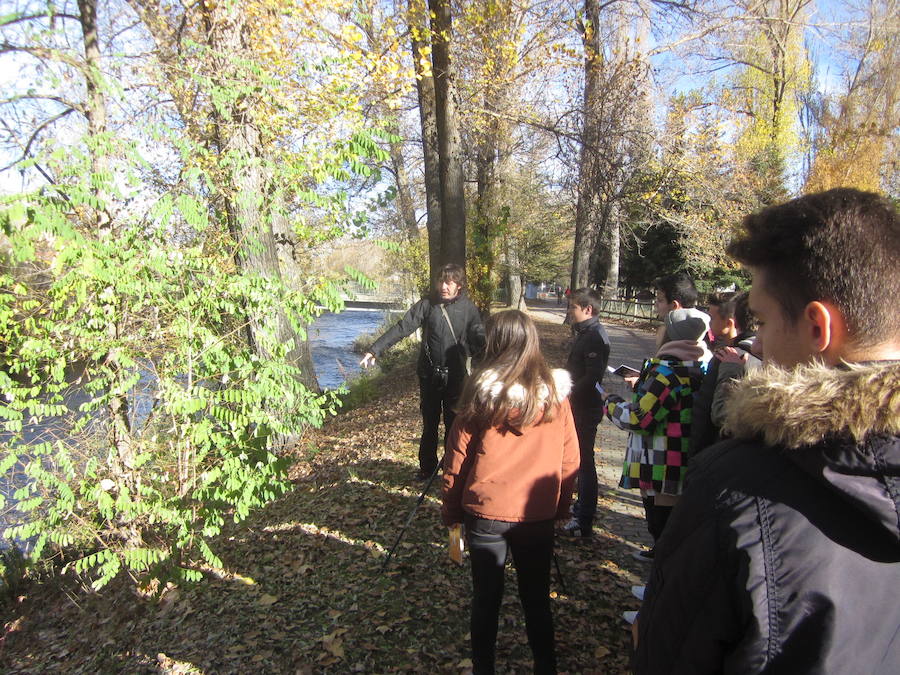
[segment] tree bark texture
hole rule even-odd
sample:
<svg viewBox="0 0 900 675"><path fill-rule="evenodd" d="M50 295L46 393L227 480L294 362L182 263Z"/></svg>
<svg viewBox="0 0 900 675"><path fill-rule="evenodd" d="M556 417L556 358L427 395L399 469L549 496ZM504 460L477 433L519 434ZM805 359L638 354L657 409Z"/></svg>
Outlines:
<svg viewBox="0 0 900 675"><path fill-rule="evenodd" d="M597 244L598 232L597 214L602 210L601 197L597 190L597 175L600 169L597 154L599 146L600 124L597 112L600 81L599 69L602 56L600 48L599 25L599 8L596 0L584 0L585 19L582 34L584 53L584 75L583 120L579 168L578 194L576 208L575 236L570 284L572 291L587 286L589 282L591 256Z"/></svg>
<svg viewBox="0 0 900 675"><path fill-rule="evenodd" d="M84 110L88 123L88 135L96 141L101 140L107 131L107 109L101 81L101 57L97 19L97 8L95 0L78 0L79 19L82 30L85 59L84 71L86 92ZM131 490L135 487L137 478L134 467L135 454L132 439L127 395L113 396L106 407L110 417L108 434L110 450L107 460L113 474L124 480ZM90 148L92 173L98 179L97 200L101 207L94 210L94 226L99 237L111 241L113 233L113 222L107 206L109 201L103 185L111 178L105 149L96 145ZM125 389L122 384L130 373L124 372L115 354L115 350L111 350L103 358L104 365L113 373L113 385L118 389ZM105 330L111 344L119 338L119 312L114 303L104 306L109 320Z"/></svg>
<svg viewBox="0 0 900 675"><path fill-rule="evenodd" d="M284 235L290 228L285 218L283 205L278 203L280 192L272 186L266 168L269 159L258 129L250 114L236 104L229 121L224 120L212 105L205 108L196 108L197 96L178 88L185 57L183 40L193 36L182 34L178 26L184 24L202 27L202 38L211 51L210 60L202 64L213 78L222 78L225 88L229 79L239 80L241 75L229 71L230 60L217 58L217 54L237 55L248 52L253 46L246 44L246 28L240 8L212 8L204 4L188 10L202 13L193 20L178 16L169 17L157 0L130 0L153 37L163 65L172 71L173 99L189 133L213 153L234 155L223 178L230 188L220 203L231 234L238 246L235 261L242 273L282 282L282 272L274 229L278 227ZM319 390L308 344L294 329L285 313L281 310L273 316L257 316L247 312L247 340L260 356L270 357L267 343L291 344L287 360L300 369L300 382L313 391Z"/></svg>
<svg viewBox="0 0 900 675"><path fill-rule="evenodd" d="M494 138L488 135L480 144L476 160L476 174L477 190L475 208L475 221L473 230L474 268L469 283L477 287L476 298L483 314L489 311L494 289L492 278L494 267L494 242L496 238L498 216L495 202L496 190L496 178L495 174L496 156Z"/></svg>
<svg viewBox="0 0 900 675"><path fill-rule="evenodd" d="M249 121L243 120L233 127L228 149L240 160L234 170L233 181L237 197L234 204L237 228L240 238L241 270L244 274L255 275L278 282L282 282L278 252L269 214L263 200L268 192L263 169L258 153L261 147L259 132ZM252 314L248 317L254 348L261 357L272 358L272 352L267 342L292 345L287 356L288 362L300 368L300 380L308 388L314 391L319 390L308 344L296 333L284 311L278 310L274 316L261 316Z"/></svg>
<svg viewBox="0 0 900 675"><path fill-rule="evenodd" d="M581 27L584 52L584 102L576 220L576 232L571 281L573 289L587 285L602 285L607 296L617 294L621 221L625 203L647 160L649 117L645 120L648 108L646 97L649 75L648 63L642 53L649 28L649 7L646 2L640 3L646 15L635 27L639 39L635 40L629 34L633 23L620 5L605 5L602 11L597 0L584 0L584 21ZM601 26L607 33L601 38Z"/></svg>
<svg viewBox="0 0 900 675"><path fill-rule="evenodd" d="M398 140L390 143L389 151L397 192L397 205L404 233L409 240L413 241L419 238L419 232L408 172L406 168L406 164L402 149L402 142ZM399 134L399 129L394 129L392 133Z"/></svg>
<svg viewBox="0 0 900 675"><path fill-rule="evenodd" d="M435 89L435 105L440 166L441 200L441 241L440 264L454 263L464 267L466 263L466 213L464 189L465 178L463 165L461 136L458 124L455 76L450 53L452 38L451 4L449 0L428 0L428 6L432 13L432 61Z"/></svg>
<svg viewBox="0 0 900 675"><path fill-rule="evenodd" d="M409 0L409 18L412 52L416 75L416 85L422 137L426 207L426 226L428 234L429 266L429 278L434 281L441 265L442 200L441 193L440 161L435 98L435 85L432 70L427 67L429 59L427 55L430 46L425 38L428 28L423 0Z"/></svg>
<svg viewBox="0 0 900 675"><path fill-rule="evenodd" d="M88 124L88 135L95 139L101 139L107 131L107 116L106 103L102 88L102 84L99 80L101 71L101 56L97 20L97 8L95 0L78 0L79 18L82 30L85 59L84 75L87 98L84 109ZM97 198L102 207L95 212L97 232L102 235L111 235L111 217L108 211L109 201L105 192L102 188ZM109 171L105 153L101 152L94 148L91 152L92 171L95 176L102 177L101 186L109 177Z"/></svg>
<svg viewBox="0 0 900 675"><path fill-rule="evenodd" d="M509 301L509 306L514 309L521 309L523 302L523 284L520 269L518 250L518 245L514 236L507 236L505 244L507 268L509 269L508 279Z"/></svg>

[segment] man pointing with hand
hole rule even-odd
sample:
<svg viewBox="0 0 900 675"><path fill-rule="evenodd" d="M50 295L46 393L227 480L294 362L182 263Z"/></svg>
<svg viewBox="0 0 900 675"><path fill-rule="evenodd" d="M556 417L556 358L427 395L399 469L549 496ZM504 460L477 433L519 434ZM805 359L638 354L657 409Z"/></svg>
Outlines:
<svg viewBox="0 0 900 675"><path fill-rule="evenodd" d="M442 267L433 292L413 305L405 314L402 319L375 341L359 364L365 368L370 367L381 354L403 338L422 328L423 332L417 366L423 427L419 445L419 480L427 480L438 467L437 445L439 424L443 413L445 436L456 416L453 409L459 397L471 357L480 355L485 346L485 335L480 313L464 292L465 276L463 268L455 264L447 264Z"/></svg>

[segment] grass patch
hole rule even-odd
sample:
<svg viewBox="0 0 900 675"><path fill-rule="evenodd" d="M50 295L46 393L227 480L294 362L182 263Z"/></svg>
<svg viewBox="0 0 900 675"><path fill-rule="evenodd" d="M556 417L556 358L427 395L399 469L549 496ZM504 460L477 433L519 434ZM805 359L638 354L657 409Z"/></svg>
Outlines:
<svg viewBox="0 0 900 675"><path fill-rule="evenodd" d="M385 378L396 376L400 370L407 370L414 365L418 356L419 342L410 337L404 339L376 360L375 367L361 373L345 383L346 393L341 396L342 411L354 410L368 404L381 396Z"/></svg>

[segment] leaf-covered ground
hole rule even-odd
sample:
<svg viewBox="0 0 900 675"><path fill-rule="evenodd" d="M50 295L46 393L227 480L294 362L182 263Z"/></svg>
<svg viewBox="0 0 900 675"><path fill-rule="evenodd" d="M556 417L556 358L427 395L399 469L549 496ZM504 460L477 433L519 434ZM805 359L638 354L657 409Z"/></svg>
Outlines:
<svg viewBox="0 0 900 675"><path fill-rule="evenodd" d="M447 558L445 529L439 525L437 480L386 570L381 566L423 487L414 480L419 423L413 367L401 366L384 379L377 399L344 414L300 442L294 491L220 538L216 548L228 571L210 571L207 582L195 588L169 588L159 599L140 594L123 579L96 593L86 592L70 577L28 587L19 601L3 608L4 633L0 645L0 667L4 672L149 673L465 672L470 667L468 645L469 572ZM624 438L605 424L600 435L601 494L596 535L590 542L559 540L556 551L566 590L554 572L552 587L560 671L576 673L626 673L629 634L620 614L639 605L629 591L648 570L629 554L646 541L638 496L613 489ZM530 673L531 663L515 586L515 572L510 566L498 640L498 672ZM540 323L544 350L553 365L563 365L569 330L556 323ZM628 349L644 350L646 337L626 328L618 340Z"/></svg>

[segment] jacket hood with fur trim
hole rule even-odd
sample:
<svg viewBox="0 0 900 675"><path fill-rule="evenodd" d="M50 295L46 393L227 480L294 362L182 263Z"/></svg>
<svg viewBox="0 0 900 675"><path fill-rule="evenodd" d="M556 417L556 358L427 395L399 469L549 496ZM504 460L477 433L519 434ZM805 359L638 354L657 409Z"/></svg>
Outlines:
<svg viewBox="0 0 900 675"><path fill-rule="evenodd" d="M476 398L482 401L493 400L500 396L503 390L503 383L498 380L496 371L488 369L480 373L476 382L477 391ZM571 375L564 369L552 369L552 374L557 395L556 403L560 402L568 396L572 387ZM511 403L523 402L526 391L520 384L514 384L506 391L506 396ZM543 385L539 390L539 397L541 402L545 402L549 395L549 389Z"/></svg>
<svg viewBox="0 0 900 675"><path fill-rule="evenodd" d="M732 387L726 407L724 433L736 439L761 439L767 446L781 448L789 460L839 492L846 499L900 538L900 361L883 361L830 368L820 364L801 366L788 370L768 366L751 373Z"/></svg>
<svg viewBox="0 0 900 675"><path fill-rule="evenodd" d="M731 392L726 410L725 432L734 438L752 438L761 436L767 444L795 448L816 444L828 436L848 434L858 443L871 433L900 434L900 362L883 362L832 368L821 365L800 366L788 371L770 366L754 372L738 382Z"/></svg>

